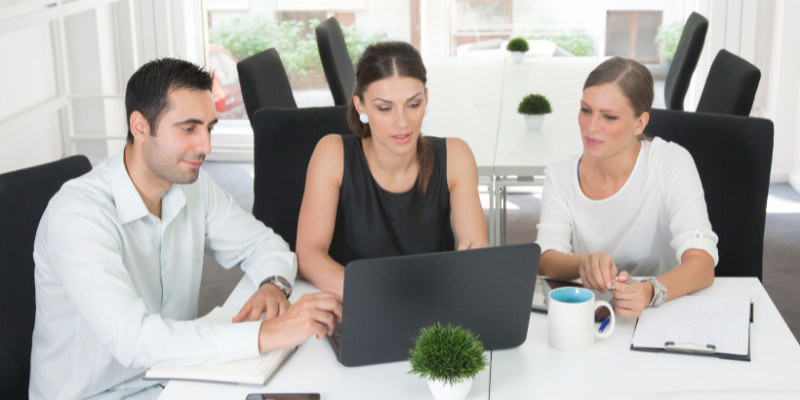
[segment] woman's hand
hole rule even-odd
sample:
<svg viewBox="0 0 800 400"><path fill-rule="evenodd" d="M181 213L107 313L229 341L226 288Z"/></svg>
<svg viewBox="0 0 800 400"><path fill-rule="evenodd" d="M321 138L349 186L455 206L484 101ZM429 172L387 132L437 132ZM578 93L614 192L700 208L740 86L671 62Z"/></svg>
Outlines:
<svg viewBox="0 0 800 400"><path fill-rule="evenodd" d="M651 282L631 283L624 283L630 280L630 275L625 270L619 274L618 281L613 282L614 291L613 295L615 302L615 310L620 316L634 318L641 316L643 310L652 300L654 290Z"/></svg>
<svg viewBox="0 0 800 400"><path fill-rule="evenodd" d="M617 268L611 256L607 253L590 253L584 254L579 267L580 278L586 288L595 290L606 294L612 286L612 284L618 272Z"/></svg>

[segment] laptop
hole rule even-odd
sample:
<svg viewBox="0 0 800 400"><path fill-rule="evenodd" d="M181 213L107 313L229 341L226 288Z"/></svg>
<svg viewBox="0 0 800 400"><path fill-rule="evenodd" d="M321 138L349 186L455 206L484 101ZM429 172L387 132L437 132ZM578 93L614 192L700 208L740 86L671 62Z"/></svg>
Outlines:
<svg viewBox="0 0 800 400"><path fill-rule="evenodd" d="M339 362L347 367L377 364L407 360L421 329L439 322L443 325L463 326L479 336L486 350L496 350L517 347L526 341L541 248L535 244L519 245L352 261L347 265L345 272L342 322L329 339Z"/></svg>

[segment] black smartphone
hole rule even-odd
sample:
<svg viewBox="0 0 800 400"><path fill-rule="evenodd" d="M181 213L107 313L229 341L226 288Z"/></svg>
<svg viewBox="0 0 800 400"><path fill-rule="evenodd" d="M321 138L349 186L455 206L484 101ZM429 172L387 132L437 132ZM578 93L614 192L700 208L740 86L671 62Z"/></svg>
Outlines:
<svg viewBox="0 0 800 400"><path fill-rule="evenodd" d="M295 394L249 394L246 398L246 400L320 400L320 394L316 393L297 393Z"/></svg>

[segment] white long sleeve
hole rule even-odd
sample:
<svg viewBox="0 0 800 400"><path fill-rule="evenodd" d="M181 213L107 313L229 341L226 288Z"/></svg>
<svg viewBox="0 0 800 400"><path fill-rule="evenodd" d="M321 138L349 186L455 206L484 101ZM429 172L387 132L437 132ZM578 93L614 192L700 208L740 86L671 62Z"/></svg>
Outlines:
<svg viewBox="0 0 800 400"><path fill-rule="evenodd" d="M629 179L618 192L606 199L592 200L585 196L578 181L578 155L553 162L547 169L537 241L543 252L553 250L568 254L609 252L619 269L640 276L658 276L680 265L681 256L687 249L700 249L709 253L717 265L718 255L716 244L718 239L709 222L701 181L691 155L679 145L656 138L652 141L644 141Z"/></svg>
<svg viewBox="0 0 800 400"><path fill-rule="evenodd" d="M84 176L66 183L51 201L41 221L34 246L37 311L33 339L30 398L51 398L120 397L154 384L140 379L147 368L161 362L184 365L211 364L258 356L258 338L260 322L220 325L203 322L195 322L204 250L212 255L228 269L238 264L255 283L269 276L280 275L294 282L297 269L296 258L282 238L243 210L201 170L197 181L188 185L173 185L162 198L162 219L148 212L125 170L121 152Z"/></svg>

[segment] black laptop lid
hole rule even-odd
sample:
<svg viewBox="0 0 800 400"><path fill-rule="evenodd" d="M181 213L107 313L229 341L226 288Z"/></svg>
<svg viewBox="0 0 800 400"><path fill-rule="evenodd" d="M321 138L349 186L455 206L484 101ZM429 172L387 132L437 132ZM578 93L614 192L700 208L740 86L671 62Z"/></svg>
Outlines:
<svg viewBox="0 0 800 400"><path fill-rule="evenodd" d="M540 248L535 244L520 245L355 261L348 264L345 270L344 299L340 361L344 366L358 366L406 360L420 329L435 323L461 325L479 336L486 350L511 348L521 345L526 339L534 288L539 264Z"/></svg>

